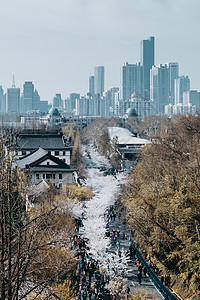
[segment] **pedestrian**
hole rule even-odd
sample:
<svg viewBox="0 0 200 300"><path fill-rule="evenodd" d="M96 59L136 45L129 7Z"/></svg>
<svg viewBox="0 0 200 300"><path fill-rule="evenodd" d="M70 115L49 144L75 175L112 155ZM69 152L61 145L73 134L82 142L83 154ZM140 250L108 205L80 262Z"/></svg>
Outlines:
<svg viewBox="0 0 200 300"><path fill-rule="evenodd" d="M119 227L117 230L117 237L119 237L120 233Z"/></svg>
<svg viewBox="0 0 200 300"><path fill-rule="evenodd" d="M91 300L96 300L96 295L94 291L93 291L91 296Z"/></svg>
<svg viewBox="0 0 200 300"><path fill-rule="evenodd" d="M123 231L122 236L123 241L125 238L125 233Z"/></svg>
<svg viewBox="0 0 200 300"><path fill-rule="evenodd" d="M142 274L141 272L138 272L138 275L137 273L139 284L141 284Z"/></svg>
<svg viewBox="0 0 200 300"><path fill-rule="evenodd" d="M132 258L133 254L133 248L131 244L130 243L129 248L130 258Z"/></svg>
<svg viewBox="0 0 200 300"><path fill-rule="evenodd" d="M147 273L147 269L144 265L143 272L143 273L146 278Z"/></svg>
<svg viewBox="0 0 200 300"><path fill-rule="evenodd" d="M152 264L151 260L149 260L149 266L152 270L153 268L153 262Z"/></svg>
<svg viewBox="0 0 200 300"><path fill-rule="evenodd" d="M142 265L140 263L138 267L138 272L142 273Z"/></svg>
<svg viewBox="0 0 200 300"><path fill-rule="evenodd" d="M115 236L113 232L112 237L112 241L114 241Z"/></svg>
<svg viewBox="0 0 200 300"><path fill-rule="evenodd" d="M164 277L165 276L161 275L161 279L159 280L161 280L161 284L165 283L164 282Z"/></svg>
<svg viewBox="0 0 200 300"><path fill-rule="evenodd" d="M82 299L85 300L87 299L87 295L86 288L83 288L82 295Z"/></svg>
<svg viewBox="0 0 200 300"><path fill-rule="evenodd" d="M93 276L93 271L91 267L89 269L89 282L91 282L92 274Z"/></svg>
<svg viewBox="0 0 200 300"><path fill-rule="evenodd" d="M88 292L89 300L91 300L92 294L92 288L90 287Z"/></svg>
<svg viewBox="0 0 200 300"><path fill-rule="evenodd" d="M81 291L79 291L78 298L78 300L81 300L82 298Z"/></svg>
<svg viewBox="0 0 200 300"><path fill-rule="evenodd" d="M113 228L113 232L115 238L115 233L116 231L114 227Z"/></svg>
<svg viewBox="0 0 200 300"><path fill-rule="evenodd" d="M145 260L147 256L146 254L146 251L144 250L142 254L142 255L144 258Z"/></svg>
<svg viewBox="0 0 200 300"><path fill-rule="evenodd" d="M166 282L166 286L170 287L171 282L171 278L170 275L167 275Z"/></svg>

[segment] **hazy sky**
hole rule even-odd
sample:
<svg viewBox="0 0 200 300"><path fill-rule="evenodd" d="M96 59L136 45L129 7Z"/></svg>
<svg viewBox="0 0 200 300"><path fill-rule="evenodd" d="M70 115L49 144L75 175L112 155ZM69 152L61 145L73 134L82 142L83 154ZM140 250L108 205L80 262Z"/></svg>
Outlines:
<svg viewBox="0 0 200 300"><path fill-rule="evenodd" d="M15 76L16 86L22 88L24 81L33 81L42 99L51 101L55 93L61 93L64 100L71 92L88 93L88 77L93 75L94 66L105 65L105 89L112 87L120 85L120 67L124 62L135 63L140 60L140 41L153 35L156 39L156 64L172 61L178 61L180 66L180 74L188 74L191 80L191 88L200 90L199 74L200 70L200 19L199 15L200 9L200 0L194 0L7 0L1 2L0 25L0 84L5 89L11 86L13 73Z"/></svg>

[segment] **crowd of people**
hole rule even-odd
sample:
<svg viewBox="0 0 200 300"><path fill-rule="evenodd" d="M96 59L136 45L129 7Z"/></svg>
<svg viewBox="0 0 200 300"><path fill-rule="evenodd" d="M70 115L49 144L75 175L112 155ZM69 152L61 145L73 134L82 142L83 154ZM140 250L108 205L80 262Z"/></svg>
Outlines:
<svg viewBox="0 0 200 300"><path fill-rule="evenodd" d="M76 222L76 233L73 238L72 243L79 261L76 271L72 277L72 283L75 288L77 295L77 300L87 300L85 299L93 300L106 299L108 300L113 299L107 287L108 283L111 278L101 273L100 268L100 264L91 257L87 239L79 234L79 227L83 225L80 219ZM115 205L111 205L107 210L104 215L106 221L106 225L105 236L111 238L111 243L115 248L119 257L120 257L121 253L120 241L126 239L126 234L123 230L122 233L117 226L115 227L112 221L118 221L117 223L123 222L123 207L116 202ZM147 276L147 268L142 263L136 254L136 248L130 244L129 249L127 252L127 256L130 256L130 259L136 264L138 271L137 275L139 284L142 284L142 278ZM149 267L153 270L156 275L160 277L161 283L166 285L166 286L170 287L171 279L169 275L163 276L162 274L156 265L157 264L153 264L150 258L145 251L140 251L143 257L148 263ZM134 235L134 230L132 230L132 235Z"/></svg>
<svg viewBox="0 0 200 300"><path fill-rule="evenodd" d="M84 237L79 234L79 229L82 225L81 219L78 219L76 223L76 233L73 237L72 242L72 246L76 253L79 262L77 266L76 272L72 275L72 284L75 288L78 300L84 300L88 299L95 300L106 299L108 300L113 299L107 287L108 283L111 278L100 272L100 266L99 262L93 259L90 254L90 250L88 246L88 240ZM119 228L110 228L109 222L117 220L115 219L121 220L123 208L122 208L116 204L109 207L104 216L106 220L106 227L105 236L110 237L111 239L111 243L116 245L116 249L118 252L119 257L120 255L120 238L125 239L125 233L123 232L121 233Z"/></svg>
<svg viewBox="0 0 200 300"><path fill-rule="evenodd" d="M106 282L104 276L100 273L99 268L98 262L91 257L89 253L89 249L87 245L88 240L87 239L76 234L73 238L73 246L76 252L76 255L78 258L79 263L78 263L76 271L72 276L72 284L75 289L77 296L77 300L84 300L88 299L92 300L111 299L109 291L105 288Z"/></svg>

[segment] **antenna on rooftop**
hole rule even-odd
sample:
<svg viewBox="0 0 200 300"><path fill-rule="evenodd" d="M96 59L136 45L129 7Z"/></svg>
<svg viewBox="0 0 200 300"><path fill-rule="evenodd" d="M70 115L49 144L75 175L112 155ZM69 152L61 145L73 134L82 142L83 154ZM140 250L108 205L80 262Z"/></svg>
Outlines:
<svg viewBox="0 0 200 300"><path fill-rule="evenodd" d="M12 88L13 88L17 87L15 86L15 82L14 73L13 75Z"/></svg>

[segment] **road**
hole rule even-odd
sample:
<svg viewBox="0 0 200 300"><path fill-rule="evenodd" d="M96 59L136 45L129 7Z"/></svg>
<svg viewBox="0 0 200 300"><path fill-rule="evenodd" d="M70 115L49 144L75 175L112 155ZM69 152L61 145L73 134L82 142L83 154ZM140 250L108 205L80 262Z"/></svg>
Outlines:
<svg viewBox="0 0 200 300"><path fill-rule="evenodd" d="M85 158L88 174L87 185L91 188L94 193L94 197L85 203L83 213L84 215L83 226L81 230L83 235L89 239L89 243L90 253L95 260L97 260L104 268L108 261L115 260L117 270L126 269L127 277L131 292L141 290L147 295L147 299L164 299L156 289L148 277L142 279L141 285L139 284L137 274L137 268L135 264L135 260L130 261L124 253L129 249L129 242L128 237L129 233L122 221L117 217L116 219L109 222L109 228L112 232L113 227L120 229L120 234L119 241L122 254L121 258L120 258L115 244L111 242L111 238L105 236L107 219L104 215L110 206L114 205L117 193L120 191L120 185L126 182L126 173L120 173L116 179L113 175L103 176L103 172L100 172L99 167L104 166L109 167L109 162L104 157L100 156L94 148L89 147L85 147ZM124 231L127 237L124 241L121 236Z"/></svg>

